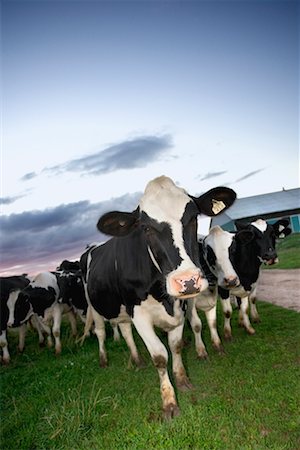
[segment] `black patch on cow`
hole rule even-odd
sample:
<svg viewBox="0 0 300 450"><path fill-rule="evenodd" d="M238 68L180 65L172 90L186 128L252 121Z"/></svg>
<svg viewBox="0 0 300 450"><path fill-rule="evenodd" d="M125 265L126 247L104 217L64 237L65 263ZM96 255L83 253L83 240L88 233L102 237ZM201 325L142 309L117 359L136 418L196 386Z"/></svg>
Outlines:
<svg viewBox="0 0 300 450"><path fill-rule="evenodd" d="M161 280L160 280L155 283L154 283L149 292L149 294L153 296L157 301L161 302L166 310L166 311L170 316L174 316L174 298L168 295L163 288L161 282Z"/></svg>
<svg viewBox="0 0 300 450"><path fill-rule="evenodd" d="M141 214L141 228L144 234L146 241L152 252L154 257L163 273L166 274L179 266L183 259L180 256L178 247L175 246L170 225L165 222L159 222L151 218L143 211Z"/></svg>
<svg viewBox="0 0 300 450"><path fill-rule="evenodd" d="M53 305L56 299L56 293L54 288L50 286L46 288L40 287L33 287L30 285L22 292L29 296L30 302L33 308L34 312L40 316L44 316L45 310Z"/></svg>
<svg viewBox="0 0 300 450"><path fill-rule="evenodd" d="M218 292L221 298L221 299L225 300L223 299L228 299L229 295L229 291L228 290L223 288L219 286L218 287Z"/></svg>
<svg viewBox="0 0 300 450"><path fill-rule="evenodd" d="M7 302L11 293L17 290L23 290L30 282L28 278L24 276L20 275L21 276L0 277L0 324L1 332L7 329L7 324L9 316L9 310L7 304ZM15 326L15 324L12 325Z"/></svg>
<svg viewBox="0 0 300 450"><path fill-rule="evenodd" d="M194 202L189 202L186 206L183 216L181 220L183 228L183 240L186 251L189 256L193 262L197 267L200 267L199 254L199 247L197 244L197 216L199 212Z"/></svg>

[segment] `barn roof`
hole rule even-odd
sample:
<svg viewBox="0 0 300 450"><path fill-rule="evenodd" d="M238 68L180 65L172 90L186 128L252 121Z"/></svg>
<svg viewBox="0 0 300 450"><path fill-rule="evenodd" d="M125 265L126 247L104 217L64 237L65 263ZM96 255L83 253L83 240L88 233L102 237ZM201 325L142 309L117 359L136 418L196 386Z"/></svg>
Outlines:
<svg viewBox="0 0 300 450"><path fill-rule="evenodd" d="M281 216L300 213L300 188L296 188L294 189L284 190L276 192L238 199L234 203L231 207L226 210L226 212L215 217L211 220L211 225L222 225L231 221L242 219L251 219L256 217L271 218L269 217Z"/></svg>

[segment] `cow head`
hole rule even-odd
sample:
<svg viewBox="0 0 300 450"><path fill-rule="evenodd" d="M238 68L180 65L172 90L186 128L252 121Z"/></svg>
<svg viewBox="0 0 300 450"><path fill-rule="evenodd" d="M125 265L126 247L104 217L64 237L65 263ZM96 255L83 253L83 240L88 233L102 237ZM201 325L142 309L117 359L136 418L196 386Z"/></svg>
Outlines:
<svg viewBox="0 0 300 450"><path fill-rule="evenodd" d="M167 294L177 297L192 297L207 287L208 283L201 275L199 260L199 249L197 241L197 217L199 213L211 216L216 215L228 208L234 201L237 195L231 189L224 187L217 187L198 197L191 197L184 189L177 187L169 177L161 176L149 182L136 210L130 213L115 211L107 213L99 219L97 227L103 233L119 237L125 236L137 230L141 233L146 241L149 255L155 267L165 277Z"/></svg>
<svg viewBox="0 0 300 450"><path fill-rule="evenodd" d="M233 240L234 234L224 231L220 226L215 226L210 229L208 234L203 241L203 247L204 257L208 265L213 273L217 278L218 285L226 289L231 289L238 286L240 283L239 279L231 263L230 256L231 249L234 244Z"/></svg>
<svg viewBox="0 0 300 450"><path fill-rule="evenodd" d="M259 218L249 224L245 224L238 222L235 223L237 228L236 238L243 244L247 244L251 242L255 248L260 261L267 265L277 264L278 260L276 249L276 238L282 238L290 234L291 230L289 227L289 220L285 219L281 219L271 225L264 220Z"/></svg>

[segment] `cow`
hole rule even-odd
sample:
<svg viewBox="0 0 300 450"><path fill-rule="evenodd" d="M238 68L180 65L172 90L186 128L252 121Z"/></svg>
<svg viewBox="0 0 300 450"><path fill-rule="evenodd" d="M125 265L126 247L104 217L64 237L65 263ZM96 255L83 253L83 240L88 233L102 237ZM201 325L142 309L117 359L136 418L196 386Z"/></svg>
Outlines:
<svg viewBox="0 0 300 450"><path fill-rule="evenodd" d="M88 306L85 294L81 270L79 269L75 270L75 269L60 270L55 272L57 279L60 293L59 298L59 302L71 306L76 316L78 316L84 324L86 322L87 308Z"/></svg>
<svg viewBox="0 0 300 450"><path fill-rule="evenodd" d="M15 304L15 310L22 311L23 317L27 315L30 309L39 317L43 330L47 334L48 346L51 347L52 343L50 321L52 321L52 331L55 341L55 351L56 355L61 354L61 346L60 331L62 315L66 314L71 324L73 336L77 334L77 328L75 315L67 294L67 287L69 283L68 276L62 272L42 272L33 278L33 279L19 294Z"/></svg>
<svg viewBox="0 0 300 450"><path fill-rule="evenodd" d="M232 288L237 286L241 283L233 267L229 258L229 253L223 253L218 259L212 251L209 244L212 240L214 242L222 236L224 242L231 242L232 236L228 233L222 230L218 225L209 230L209 234L199 239L199 248L200 266L208 282L208 288L197 295L194 299L196 305L189 303L187 313L187 318L194 333L196 351L200 360L209 357L201 336L202 325L201 320L196 311L201 310L205 312L206 318L210 332L212 344L216 351L220 354L224 354L224 350L217 329L217 323L216 319L217 311L218 285L224 288ZM213 274L210 263L215 269Z"/></svg>
<svg viewBox="0 0 300 450"><path fill-rule="evenodd" d="M224 318L224 337L228 340L232 339L231 322L232 308L230 296L235 295L240 303L239 324L243 326L250 335L256 334L250 322L248 314L248 305L252 303L251 316L254 321L260 320L255 305L256 288L262 263L269 265L275 264L278 260L276 250L276 239L285 237L291 233L288 219L281 219L272 225L267 223L264 219L259 218L249 223L242 223L236 222L237 231L230 233L217 226L212 228L202 242L204 258L210 270L215 277L218 286L217 291L220 295ZM214 297L216 301L216 291Z"/></svg>
<svg viewBox="0 0 300 450"><path fill-rule="evenodd" d="M164 416L168 419L180 414L173 386L170 380L167 368L168 360L168 352L154 330L154 326L161 328L168 333L168 341L172 356L172 364L175 380L179 389L189 389L191 385L183 365L181 353L183 328L186 307L189 300L207 287L207 281L203 278L200 268L197 238L197 216L201 213L209 216L213 216L223 211L233 203L236 197L235 192L229 188L219 187L212 189L198 197L191 196L166 176L161 176L148 183L136 209L132 212L111 211L101 216L97 224L98 231L113 237L101 245L93 248L81 258L82 270L85 274L86 290L88 300L95 325L95 330L99 343L100 366L107 366L107 357L105 347L105 326L104 319L113 320L121 325L133 323L138 333L144 342L158 371Z"/></svg>
<svg viewBox="0 0 300 450"><path fill-rule="evenodd" d="M8 328L19 328L19 342L18 349L22 352L24 348L24 342L26 330L26 325L25 323L33 313L32 309L28 309L28 313L24 317L20 315L18 310L17 310L14 318L13 313L14 305L18 296L22 289L23 289L29 284L30 280L28 277L22 275L18 276L2 277L0 279L0 325L1 329L0 340L0 345L3 354L2 359L2 363L6 365L10 363L10 356L8 348L7 333Z"/></svg>
<svg viewBox="0 0 300 450"><path fill-rule="evenodd" d="M79 271L80 269L79 261L75 261L63 260L61 264L56 268L56 271L75 272Z"/></svg>

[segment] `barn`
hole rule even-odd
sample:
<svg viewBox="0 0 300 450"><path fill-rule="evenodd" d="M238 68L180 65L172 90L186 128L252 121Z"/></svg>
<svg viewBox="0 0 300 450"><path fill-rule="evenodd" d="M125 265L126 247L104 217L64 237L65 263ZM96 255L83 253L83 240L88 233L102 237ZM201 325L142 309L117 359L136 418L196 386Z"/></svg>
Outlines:
<svg viewBox="0 0 300 450"><path fill-rule="evenodd" d="M236 230L235 221L249 222L256 218L260 217L266 220L271 224L282 218L289 218L292 230L293 233L300 232L300 188L289 189L285 191L284 187L281 191L254 196L237 199L232 206L223 213L211 219L210 227L217 225L221 226L225 231L232 231Z"/></svg>

